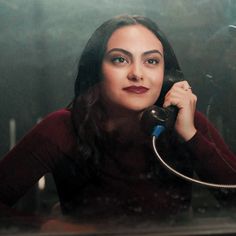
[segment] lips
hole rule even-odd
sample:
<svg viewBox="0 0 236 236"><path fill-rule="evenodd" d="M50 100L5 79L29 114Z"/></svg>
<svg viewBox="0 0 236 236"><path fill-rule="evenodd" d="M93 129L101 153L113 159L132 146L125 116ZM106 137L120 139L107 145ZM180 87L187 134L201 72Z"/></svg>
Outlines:
<svg viewBox="0 0 236 236"><path fill-rule="evenodd" d="M128 86L130 87L126 87L122 89L124 90L131 93L140 94L146 93L149 89L145 87L141 86Z"/></svg>

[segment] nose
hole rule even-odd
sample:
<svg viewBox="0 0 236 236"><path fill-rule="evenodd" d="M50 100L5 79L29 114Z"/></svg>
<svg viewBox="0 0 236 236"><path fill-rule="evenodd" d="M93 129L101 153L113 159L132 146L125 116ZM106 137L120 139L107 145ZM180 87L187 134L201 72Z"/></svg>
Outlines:
<svg viewBox="0 0 236 236"><path fill-rule="evenodd" d="M136 81L143 80L143 75L141 66L135 63L134 65L133 63L130 67L130 69L128 73L127 77L129 80Z"/></svg>

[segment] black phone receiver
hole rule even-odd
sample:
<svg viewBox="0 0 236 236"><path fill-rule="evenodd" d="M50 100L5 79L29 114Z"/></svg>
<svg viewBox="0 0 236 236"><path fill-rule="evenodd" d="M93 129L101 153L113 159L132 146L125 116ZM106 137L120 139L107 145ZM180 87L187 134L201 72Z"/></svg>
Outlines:
<svg viewBox="0 0 236 236"><path fill-rule="evenodd" d="M178 112L178 108L176 106L172 106L172 105L166 108L163 108L162 106L166 94L173 85L175 82L183 80L183 75L181 71L174 71L174 73L168 73L165 77L163 84L162 90L158 100L157 105L155 105L151 106L144 110L142 114L140 119L141 123L141 126L144 131L145 132L150 135L151 134L159 136L160 133L165 130L172 129L174 128L174 126ZM157 130L154 128L158 128Z"/></svg>
<svg viewBox="0 0 236 236"><path fill-rule="evenodd" d="M151 134L153 134L153 132L158 132L157 136L159 136L159 132L161 132L165 130L172 129L174 128L175 121L178 113L178 108L175 106L170 106L166 108L159 107L155 105L153 105L143 111L140 121L141 121L141 126L144 131L145 132L150 135ZM159 130L159 131L154 129L158 126Z"/></svg>

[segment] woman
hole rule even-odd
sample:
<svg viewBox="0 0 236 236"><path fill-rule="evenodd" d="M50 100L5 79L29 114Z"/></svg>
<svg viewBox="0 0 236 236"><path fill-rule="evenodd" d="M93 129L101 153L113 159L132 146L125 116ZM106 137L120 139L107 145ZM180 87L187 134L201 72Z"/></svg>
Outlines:
<svg viewBox="0 0 236 236"><path fill-rule="evenodd" d="M140 114L148 107L154 104L166 107L173 105L179 107L174 129L162 134L158 142L159 152L173 167L190 176L196 171L202 179L215 182L232 184L236 182L236 162L235 157L224 143L217 132L201 114L195 111L196 97L187 81L182 80L174 84L169 91L165 91L165 78L170 74L174 77L183 77L173 50L163 34L152 20L139 16L120 16L107 21L96 30L88 42L81 56L75 87L75 97L71 105L66 109L60 110L51 114L29 132L2 161L0 167L0 199L3 205L12 206L42 176L48 172L52 172L56 185L63 215L77 216L80 220L122 216L151 216L157 218L169 217L189 210L191 202L191 184L174 176L167 171L157 162L153 153L149 135L144 133L140 121Z"/></svg>

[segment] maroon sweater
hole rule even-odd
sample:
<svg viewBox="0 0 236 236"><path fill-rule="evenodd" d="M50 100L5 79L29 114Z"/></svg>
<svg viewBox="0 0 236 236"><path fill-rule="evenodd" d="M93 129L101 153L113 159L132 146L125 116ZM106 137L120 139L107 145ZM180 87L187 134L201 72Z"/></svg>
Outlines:
<svg viewBox="0 0 236 236"><path fill-rule="evenodd" d="M15 204L44 174L51 172L54 178L63 213L80 217L105 216L110 216L114 214L143 214L164 216L177 213L189 208L191 201L191 184L171 174L163 168L155 158L151 146L145 145L135 145L135 143L123 144L111 138L110 154L105 156L102 168L94 178L84 176L79 160L75 161L76 137L71 120L71 112L63 109L49 115L32 129L5 157L0 163L0 202L8 206ZM191 177L195 170L202 180L220 183L236 184L236 157L228 148L214 128L201 113L196 112L195 121L197 132L192 139L187 142L179 142L177 138L173 138L174 135L164 135L158 143L158 147L161 154L172 166Z"/></svg>

